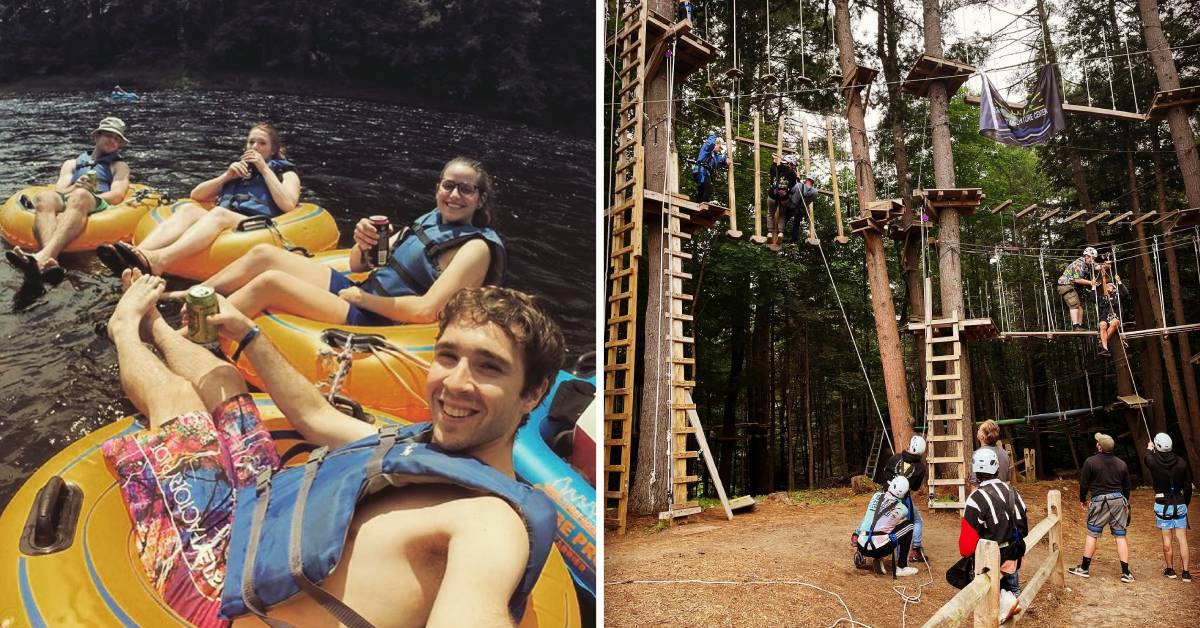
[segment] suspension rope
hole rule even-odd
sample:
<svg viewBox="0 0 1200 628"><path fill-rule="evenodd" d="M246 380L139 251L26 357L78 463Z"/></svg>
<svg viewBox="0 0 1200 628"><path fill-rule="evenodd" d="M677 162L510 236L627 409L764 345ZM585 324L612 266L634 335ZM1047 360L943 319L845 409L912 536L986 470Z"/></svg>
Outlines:
<svg viewBox="0 0 1200 628"><path fill-rule="evenodd" d="M832 273L830 265L823 249L823 245L818 243L818 247L841 313L866 382L870 396L876 410L884 435L893 454L896 450L890 437L888 426L884 420L868 373L851 326L835 280Z"/></svg>
<svg viewBox="0 0 1200 628"><path fill-rule="evenodd" d="M1128 351L1122 350L1124 361L1130 380L1134 395L1141 399L1140 393L1138 390L1136 377L1133 372L1130 362ZM1144 409L1144 404L1139 404L1137 410L1143 422L1148 438L1153 438L1153 434L1149 428ZM1123 327L1123 321L1124 321L1122 301L1119 290L1117 292L1118 315ZM1119 275L1115 258L1112 269L1114 277ZM1124 336L1124 329L1118 331L1118 336ZM1120 337L1117 339L1124 343L1124 338Z"/></svg>

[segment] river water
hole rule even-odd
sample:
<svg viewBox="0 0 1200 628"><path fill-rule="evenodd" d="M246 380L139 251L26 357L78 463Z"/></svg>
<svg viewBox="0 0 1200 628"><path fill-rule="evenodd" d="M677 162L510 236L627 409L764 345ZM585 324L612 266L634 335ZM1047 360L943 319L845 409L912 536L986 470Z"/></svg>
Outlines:
<svg viewBox="0 0 1200 628"><path fill-rule="evenodd" d="M104 115L119 115L126 123L131 144L125 151L134 180L184 198L196 183L216 175L241 154L246 132L255 121L269 120L280 130L289 158L296 163L303 187L302 199L331 211L342 232L340 247L350 247L353 224L362 216L385 213L398 223L432 210L434 190L443 163L459 154L482 160L495 179L494 209L509 250L509 286L543 297L563 327L569 349L568 364L595 347L594 141L465 114L432 111L405 105L333 98L220 91L202 93L170 90L145 94L136 104L106 104L98 92L41 93L0 97L0 199L26 186L54 182L61 162L89 148L88 133ZM91 254L74 254L60 260L68 270L67 280L35 299L20 293L20 273L0 260L0 507L7 503L25 477L69 443L111 421L133 412L121 395L114 348L94 330L108 318L119 295L119 285Z"/></svg>

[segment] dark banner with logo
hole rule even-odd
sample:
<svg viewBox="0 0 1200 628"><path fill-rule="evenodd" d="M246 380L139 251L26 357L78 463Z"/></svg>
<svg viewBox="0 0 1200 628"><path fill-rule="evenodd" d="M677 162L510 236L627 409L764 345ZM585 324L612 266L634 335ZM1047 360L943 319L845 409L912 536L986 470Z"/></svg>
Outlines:
<svg viewBox="0 0 1200 628"><path fill-rule="evenodd" d="M1046 65L1040 71L1036 89L1028 103L1023 108L1009 105L985 74L982 75L984 86L981 97L979 130L981 135L1002 143L1015 146L1029 146L1045 142L1066 126L1056 74L1053 65Z"/></svg>

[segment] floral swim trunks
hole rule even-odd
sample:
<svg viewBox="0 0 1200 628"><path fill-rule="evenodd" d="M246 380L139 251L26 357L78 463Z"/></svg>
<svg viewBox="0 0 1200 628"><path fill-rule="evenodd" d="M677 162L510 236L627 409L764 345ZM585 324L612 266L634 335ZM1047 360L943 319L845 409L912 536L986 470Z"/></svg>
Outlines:
<svg viewBox="0 0 1200 628"><path fill-rule="evenodd" d="M158 596L184 618L198 626L228 626L218 615L225 574L225 555L232 530L236 490L253 484L260 471L277 469L280 460L251 395L241 395L223 402L213 413L193 412L176 417L156 429L149 429L107 441L101 446L107 463L117 477L121 493L134 526L134 538L145 574Z"/></svg>

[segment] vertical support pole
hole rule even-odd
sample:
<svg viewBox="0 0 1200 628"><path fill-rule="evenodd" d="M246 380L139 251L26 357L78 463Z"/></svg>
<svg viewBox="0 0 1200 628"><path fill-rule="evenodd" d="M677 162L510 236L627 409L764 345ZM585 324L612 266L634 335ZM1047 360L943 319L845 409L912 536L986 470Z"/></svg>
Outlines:
<svg viewBox="0 0 1200 628"><path fill-rule="evenodd" d="M761 203L761 188L760 121L761 113L755 110L753 118L753 133L754 193L754 223L755 235L750 238L751 242L758 244L766 243L767 239L762 234L763 221Z"/></svg>
<svg viewBox="0 0 1200 628"><path fill-rule="evenodd" d="M809 143L808 126L806 122L801 124L802 136L802 149L804 169L803 176L811 174L811 169L809 150Z"/></svg>
<svg viewBox="0 0 1200 628"><path fill-rule="evenodd" d="M831 120L827 117L825 120L825 125L827 144L827 152L830 163L831 175L831 191L833 195L834 212L836 220L838 235L834 240L840 244L847 244L850 240L845 236L841 211L840 206L840 197L838 183L837 162L833 142L832 127Z"/></svg>
<svg viewBox="0 0 1200 628"><path fill-rule="evenodd" d="M677 195L680 193L679 180L679 167L678 150L673 141L669 149L670 158L666 175L667 180L666 187L668 193Z"/></svg>
<svg viewBox="0 0 1200 628"><path fill-rule="evenodd" d="M785 228L786 218L785 214L781 207L779 202L775 200L776 228L778 231L775 235L774 244L776 248L781 247L783 242L783 232ZM776 156L781 163L784 156L784 136L785 132L786 118L781 110L778 123L777 131Z"/></svg>
<svg viewBox="0 0 1200 628"><path fill-rule="evenodd" d="M1057 490L1049 490L1047 501L1047 517L1053 517L1057 519L1049 531L1049 552L1059 551L1055 565L1052 569L1050 579L1055 586L1063 587L1065 578L1065 550L1062 543L1062 537L1063 521L1061 493Z"/></svg>
<svg viewBox="0 0 1200 628"><path fill-rule="evenodd" d="M974 628L994 628L998 626L999 597L1000 563L999 547L996 542L987 540L979 540L977 547L975 562L976 574L988 578L990 582L988 591L976 606L974 614Z"/></svg>
<svg viewBox="0 0 1200 628"><path fill-rule="evenodd" d="M728 194L728 206L730 214L730 228L727 232L728 236L736 239L741 237L742 233L737 226L737 216L735 192L732 131L731 116L731 107L729 102L724 102L724 114L728 170L727 174Z"/></svg>
<svg viewBox="0 0 1200 628"><path fill-rule="evenodd" d="M820 245L820 240L816 237L815 222L815 212L813 206L801 197L801 201L805 206L808 222L808 236L806 240L807 244L815 246ZM809 141L807 124L803 124L802 129L803 155L805 172L802 176L806 177L811 176L811 166L809 152Z"/></svg>

